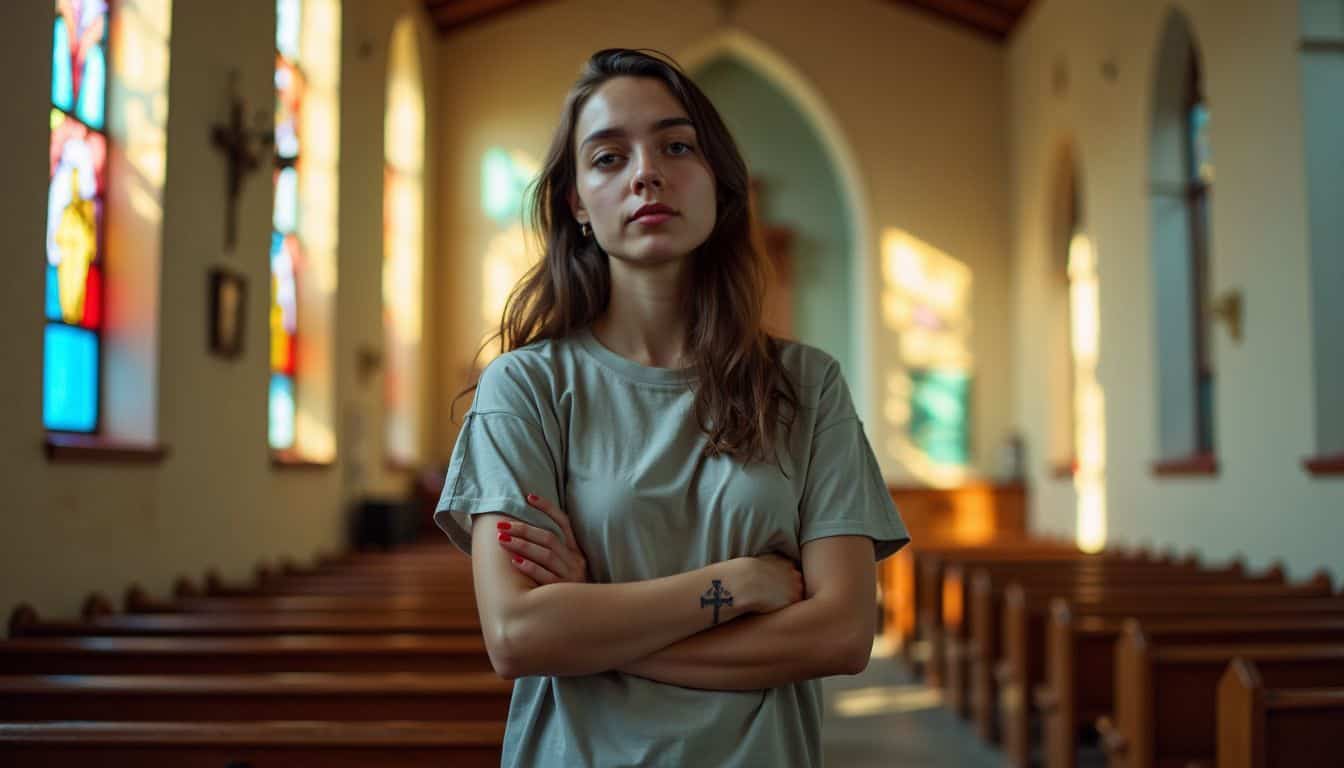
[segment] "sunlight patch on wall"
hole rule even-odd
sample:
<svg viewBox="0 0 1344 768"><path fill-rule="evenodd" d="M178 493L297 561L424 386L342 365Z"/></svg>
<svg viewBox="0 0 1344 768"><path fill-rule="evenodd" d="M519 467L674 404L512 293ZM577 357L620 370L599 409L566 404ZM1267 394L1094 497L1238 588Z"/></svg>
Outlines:
<svg viewBox="0 0 1344 768"><path fill-rule="evenodd" d="M1074 407L1076 424L1075 448L1078 465L1074 480L1077 497L1077 545L1086 552L1099 552L1105 545L1107 529L1105 497L1105 440L1104 395L1097 374L1100 347L1099 288L1095 250L1089 238L1084 235L1076 235L1070 243L1069 266L1071 314L1073 325L1071 336L1075 377Z"/></svg>
<svg viewBox="0 0 1344 768"><path fill-rule="evenodd" d="M898 340L898 354L885 361L883 415L890 428L887 449L918 479L935 486L956 485L965 480L970 459L970 395L973 363L969 345L972 272L965 264L900 229L886 229L881 244L883 282L881 303L883 324Z"/></svg>
<svg viewBox="0 0 1344 768"><path fill-rule="evenodd" d="M529 241L522 219L527 187L540 173L540 164L525 152L492 148L486 152L482 160L482 209L496 225L487 245L482 266L482 290L481 317L483 330L479 343L484 343L498 329L509 294L538 258ZM478 363L483 367L499 355L499 346L496 342L482 350Z"/></svg>

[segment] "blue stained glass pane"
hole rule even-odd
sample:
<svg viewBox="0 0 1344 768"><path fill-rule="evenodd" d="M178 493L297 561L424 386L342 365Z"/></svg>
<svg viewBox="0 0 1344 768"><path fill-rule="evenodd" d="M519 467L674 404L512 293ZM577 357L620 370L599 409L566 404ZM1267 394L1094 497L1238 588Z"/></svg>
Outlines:
<svg viewBox="0 0 1344 768"><path fill-rule="evenodd" d="M60 301L60 290L57 267L49 264L47 268L46 293L46 317L50 320L60 320L62 316Z"/></svg>
<svg viewBox="0 0 1344 768"><path fill-rule="evenodd" d="M964 466L969 461L969 408L970 378L964 372L916 369L910 372L913 387L909 428L912 440L927 457L938 463Z"/></svg>
<svg viewBox="0 0 1344 768"><path fill-rule="evenodd" d="M269 444L272 449L281 450L293 447L295 414L294 395L294 384L292 378L281 374L272 374L270 386L269 407Z"/></svg>
<svg viewBox="0 0 1344 768"><path fill-rule="evenodd" d="M86 58L83 76L81 80L77 116L87 125L96 130L102 130L104 126L106 82L106 62L103 47L100 43L89 50Z"/></svg>
<svg viewBox="0 0 1344 768"><path fill-rule="evenodd" d="M295 231L298 201L298 174L295 168L289 167L280 171L276 180L273 222L274 228L282 233L291 233Z"/></svg>
<svg viewBox="0 0 1344 768"><path fill-rule="evenodd" d="M68 112L73 110L74 104L69 39L64 18L58 17L55 21L53 48L52 104Z"/></svg>
<svg viewBox="0 0 1344 768"><path fill-rule="evenodd" d="M287 57L294 60L299 59L300 50L301 6L300 0L277 0L277 11L276 40L278 50Z"/></svg>
<svg viewBox="0 0 1344 768"><path fill-rule="evenodd" d="M98 399L98 368L99 344L96 334L84 329L58 324L47 324L44 351L44 392L43 407L44 425L48 430L92 432L96 426Z"/></svg>

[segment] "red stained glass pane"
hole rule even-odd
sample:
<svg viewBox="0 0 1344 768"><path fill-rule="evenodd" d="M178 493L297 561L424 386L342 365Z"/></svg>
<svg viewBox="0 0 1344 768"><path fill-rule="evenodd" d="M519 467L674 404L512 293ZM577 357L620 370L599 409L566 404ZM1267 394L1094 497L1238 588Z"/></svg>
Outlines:
<svg viewBox="0 0 1344 768"><path fill-rule="evenodd" d="M86 283L84 301L84 315L81 323L83 327L96 330L102 326L103 316L103 282L100 265L94 264L89 267Z"/></svg>

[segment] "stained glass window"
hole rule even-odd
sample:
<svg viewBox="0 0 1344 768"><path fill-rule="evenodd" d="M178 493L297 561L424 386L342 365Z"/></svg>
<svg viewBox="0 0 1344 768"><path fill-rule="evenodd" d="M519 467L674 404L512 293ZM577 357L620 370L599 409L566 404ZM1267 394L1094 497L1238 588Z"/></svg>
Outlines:
<svg viewBox="0 0 1344 768"><path fill-rule="evenodd" d="M1214 407L1216 387L1212 354L1211 323L1208 309L1211 301L1209 243L1210 234L1209 199L1215 174L1209 134L1210 112L1204 95L1203 82L1197 53L1192 52L1187 75L1185 125L1188 186L1187 201L1190 221L1195 337L1196 373L1196 401L1195 405L1197 453L1212 453L1214 448Z"/></svg>
<svg viewBox="0 0 1344 768"><path fill-rule="evenodd" d="M304 98L304 80L299 61L302 0L278 0L275 83L276 94L275 195L270 263L271 271L271 300L269 318L271 361L271 381L269 389L269 445L276 450L294 449L296 434L296 354L298 346L298 274L303 264L303 249L299 236L299 194L301 117Z"/></svg>
<svg viewBox="0 0 1344 768"><path fill-rule="evenodd" d="M385 124L384 251L382 289L386 365L384 369L385 436L388 459L402 465L412 465L419 459L421 378L423 224L424 98L414 20L406 15L394 27L390 49Z"/></svg>
<svg viewBox="0 0 1344 768"><path fill-rule="evenodd" d="M97 431L99 420L101 336L103 325L103 222L106 194L107 139L104 131L107 84L107 49L109 10L106 0L58 0L54 3L52 101L50 118L49 187L46 238L46 262L43 419L46 429L90 433Z"/></svg>

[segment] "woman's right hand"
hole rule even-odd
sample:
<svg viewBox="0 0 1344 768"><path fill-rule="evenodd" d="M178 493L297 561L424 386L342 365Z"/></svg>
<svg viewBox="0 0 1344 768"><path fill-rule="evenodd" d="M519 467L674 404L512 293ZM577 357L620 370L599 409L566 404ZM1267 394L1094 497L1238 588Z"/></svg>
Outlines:
<svg viewBox="0 0 1344 768"><path fill-rule="evenodd" d="M803 595L803 576L793 561L774 553L761 556L745 558L750 566L745 591L751 610L760 613L768 613L791 605L801 600Z"/></svg>

